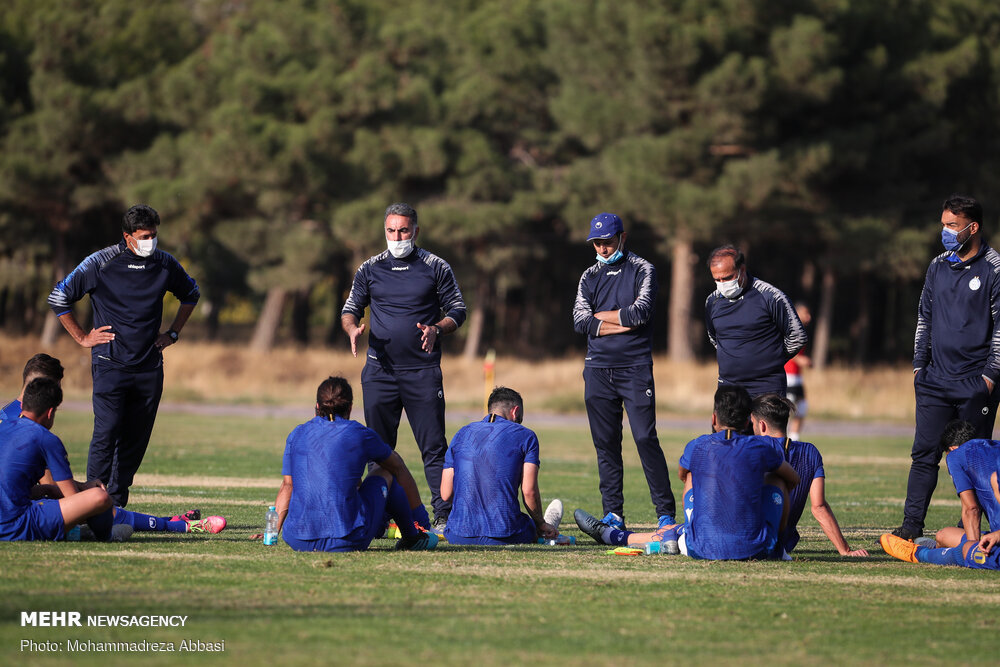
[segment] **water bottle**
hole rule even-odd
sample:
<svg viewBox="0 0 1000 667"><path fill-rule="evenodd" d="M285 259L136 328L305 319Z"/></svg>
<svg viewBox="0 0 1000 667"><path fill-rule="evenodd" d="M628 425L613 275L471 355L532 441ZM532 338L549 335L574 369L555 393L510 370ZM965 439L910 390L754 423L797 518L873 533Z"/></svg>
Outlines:
<svg viewBox="0 0 1000 667"><path fill-rule="evenodd" d="M66 532L65 537L65 541L80 541L81 537L81 527L78 523L78 525L73 526L70 530Z"/></svg>
<svg viewBox="0 0 1000 667"><path fill-rule="evenodd" d="M660 541L646 542L644 546L644 551L646 555L655 555L661 553L661 546L662 546Z"/></svg>
<svg viewBox="0 0 1000 667"><path fill-rule="evenodd" d="M568 546L576 544L575 536L571 536L560 534L554 539L538 538L537 543L549 546Z"/></svg>
<svg viewBox="0 0 1000 667"><path fill-rule="evenodd" d="M263 541L264 545L271 546L277 544L278 530L278 523L279 517L275 506L270 506L266 514L264 536Z"/></svg>

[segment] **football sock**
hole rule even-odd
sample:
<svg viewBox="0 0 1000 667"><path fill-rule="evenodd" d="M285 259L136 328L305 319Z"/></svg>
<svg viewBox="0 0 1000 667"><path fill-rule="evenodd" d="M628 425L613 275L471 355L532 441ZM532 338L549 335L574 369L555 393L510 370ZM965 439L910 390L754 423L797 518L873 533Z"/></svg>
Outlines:
<svg viewBox="0 0 1000 667"><path fill-rule="evenodd" d="M182 520L176 521L170 521L165 517L157 517L150 515L130 511L116 507L115 512L114 524L126 524L131 526L136 531L161 531L185 533L189 530L187 522Z"/></svg>
<svg viewBox="0 0 1000 667"><path fill-rule="evenodd" d="M111 537L111 530L114 522L113 509L109 510L88 518L86 522L92 531L97 541L109 541Z"/></svg>
<svg viewBox="0 0 1000 667"><path fill-rule="evenodd" d="M428 529L431 527L431 521L425 506L422 504L415 508L411 508L411 512L415 520L422 526Z"/></svg>
<svg viewBox="0 0 1000 667"><path fill-rule="evenodd" d="M406 494L398 483L392 483L389 487L386 502L386 507L389 514L394 519L403 537L414 537L420 532L414 525L414 516L412 511ZM426 509L424 513L426 516Z"/></svg>
<svg viewBox="0 0 1000 667"><path fill-rule="evenodd" d="M933 548L918 546L915 552L915 557L918 562L935 564L940 565L956 565L955 552L961 557L962 551L962 547L942 548Z"/></svg>
<svg viewBox="0 0 1000 667"><path fill-rule="evenodd" d="M601 538L606 544L614 546L628 546L628 538L632 533L632 531L624 531L616 529L612 527L607 527L601 530Z"/></svg>

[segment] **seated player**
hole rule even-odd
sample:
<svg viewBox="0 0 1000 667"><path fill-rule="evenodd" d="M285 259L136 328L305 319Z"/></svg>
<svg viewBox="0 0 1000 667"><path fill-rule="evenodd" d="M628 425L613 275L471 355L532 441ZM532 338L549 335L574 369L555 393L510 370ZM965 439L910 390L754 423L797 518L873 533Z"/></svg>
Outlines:
<svg viewBox="0 0 1000 667"><path fill-rule="evenodd" d="M413 478L401 457L384 443L373 430L349 419L353 404L353 393L350 384L343 377L329 377L318 386L314 419L295 428L287 438L282 469L283 479L275 504L279 517L279 531L288 545L298 551L319 551L338 552L366 550L384 528L383 516L385 511L395 520L403 536L395 546L401 550L423 550L435 548L440 538L417 527L416 521L426 530L430 522ZM376 462L363 482L359 482L369 461Z"/></svg>
<svg viewBox="0 0 1000 667"><path fill-rule="evenodd" d="M749 427L751 406L750 395L742 386L722 385L716 392L712 421L713 433L701 436L688 443L679 463L680 478L684 484L684 501L687 523L662 526L655 532L642 534L616 530L579 509L574 515L580 528L600 543L615 545L636 545L651 541L661 541L670 546L675 539L680 552L693 558L716 560L732 560L780 558L779 534L783 527L787 490L799 483L798 475L784 458L780 441L775 438L740 434Z"/></svg>
<svg viewBox="0 0 1000 667"><path fill-rule="evenodd" d="M25 388L31 380L40 377L51 378L60 384L64 374L64 370L59 360L45 353L38 353L31 357L26 363L23 370L21 391L18 397L0 409L0 421L17 419L21 413L21 407Z"/></svg>
<svg viewBox="0 0 1000 667"><path fill-rule="evenodd" d="M974 439L975 429L970 422L955 419L947 425L941 439L942 454L946 457L946 463L961 503L961 525L970 542L977 542L981 535L981 517L985 512L991 531L1000 530L1000 498L996 490L997 465L1000 460L1000 449L993 440ZM956 547L962 537L946 532L944 537L955 537L950 541L937 543L943 547Z"/></svg>
<svg viewBox="0 0 1000 667"><path fill-rule="evenodd" d="M926 563L949 566L959 566L978 569L1000 570L1000 531L994 531L983 536L978 540L969 540L962 528L948 527L939 531L936 537L939 543L949 543L954 542L957 546L938 548L918 545L889 533L880 536L880 543L884 551L892 557L911 563Z"/></svg>
<svg viewBox="0 0 1000 667"><path fill-rule="evenodd" d="M134 531L161 531L187 533L218 533L226 527L226 518L219 516L212 516L201 519L199 510L190 510L182 514L171 517L157 517L130 511L115 506L114 511L114 525L130 525ZM64 370L59 359L43 353L37 353L27 361L22 374L23 382L20 395L0 410L0 421L19 419L25 387L35 378L48 378L60 384L64 375ZM62 497L54 483L50 472L47 468L37 483L44 486L35 493L55 499Z"/></svg>
<svg viewBox="0 0 1000 667"><path fill-rule="evenodd" d="M62 389L54 379L37 378L29 382L22 393L20 419L0 421L0 540L61 540L73 526L86 522L98 541L112 540L112 501L102 483L98 480L84 484L74 481L65 448L59 438L50 432L56 411L62 400ZM36 483L47 467L51 472L55 484L44 486ZM118 539L127 539L132 530L123 525L117 533ZM43 494L51 497L39 500Z"/></svg>
<svg viewBox="0 0 1000 667"><path fill-rule="evenodd" d="M785 458L800 477L800 483L788 492L788 517L783 534L783 546L785 553L790 554L801 539L796 528L808 497L813 516L840 555L854 557L870 555L865 549L851 550L842 533L837 520L825 497L825 475L821 453L810 443L795 441L786 436L787 423L793 408L790 401L776 394L764 394L752 399L751 418L754 434L774 437L782 440Z"/></svg>
<svg viewBox="0 0 1000 667"><path fill-rule="evenodd" d="M444 534L450 544L495 545L536 543L538 537L553 539L558 536L558 528L547 523L542 512L538 481L539 459L539 442L534 432L521 425L523 417L523 399L517 391L504 387L496 387L488 399L488 415L483 420L466 425L455 434L446 453L440 491L443 501L452 501L452 509ZM518 497L519 487L528 514L521 513ZM550 508L557 506L554 500Z"/></svg>

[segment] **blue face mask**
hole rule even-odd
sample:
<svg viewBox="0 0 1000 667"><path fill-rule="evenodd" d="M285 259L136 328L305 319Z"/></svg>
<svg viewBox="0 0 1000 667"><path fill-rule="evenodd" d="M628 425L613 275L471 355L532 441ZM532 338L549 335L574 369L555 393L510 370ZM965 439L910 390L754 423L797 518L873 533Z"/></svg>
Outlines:
<svg viewBox="0 0 1000 667"><path fill-rule="evenodd" d="M623 257L623 253L620 247L612 255L607 258L605 258L599 254L596 255L596 259L603 264L609 264L617 261Z"/></svg>
<svg viewBox="0 0 1000 667"><path fill-rule="evenodd" d="M965 242L959 243L958 239L958 235L970 227L972 223L971 223L964 228L956 232L946 228L942 228L941 240L944 247L947 251L956 252L960 250L971 237L967 238Z"/></svg>

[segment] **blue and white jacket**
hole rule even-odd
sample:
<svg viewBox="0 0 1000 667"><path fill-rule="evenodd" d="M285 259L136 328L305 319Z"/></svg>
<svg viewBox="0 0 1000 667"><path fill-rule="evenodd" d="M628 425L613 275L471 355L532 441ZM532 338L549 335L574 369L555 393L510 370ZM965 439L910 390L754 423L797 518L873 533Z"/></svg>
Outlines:
<svg viewBox="0 0 1000 667"><path fill-rule="evenodd" d="M784 363L807 344L807 335L802 324L785 294L771 284L747 275L748 286L735 299L727 299L717 290L708 296L705 305L705 322L709 340L716 349L720 379L733 384L748 384L772 375L783 374Z"/></svg>
<svg viewBox="0 0 1000 667"><path fill-rule="evenodd" d="M123 238L117 245L109 246L90 255L53 288L47 302L58 317L70 311L73 303L90 294L93 311L93 328L110 325L116 339L92 348L92 359L94 364L105 364L134 371L150 370L162 364L162 353L154 344L159 334L162 321L163 298L168 291L175 295L182 304L195 305L200 297L198 286L173 256L157 248L150 257L142 258L129 251Z"/></svg>
<svg viewBox="0 0 1000 667"><path fill-rule="evenodd" d="M574 329L579 333L588 335L588 346L585 367L599 368L632 367L652 364L652 321L658 288L656 271L651 263L628 251L624 251L623 257L610 265L597 262L584 272L580 280L573 310ZM602 324L593 313L618 310L620 324L633 330L620 334L597 336Z"/></svg>

